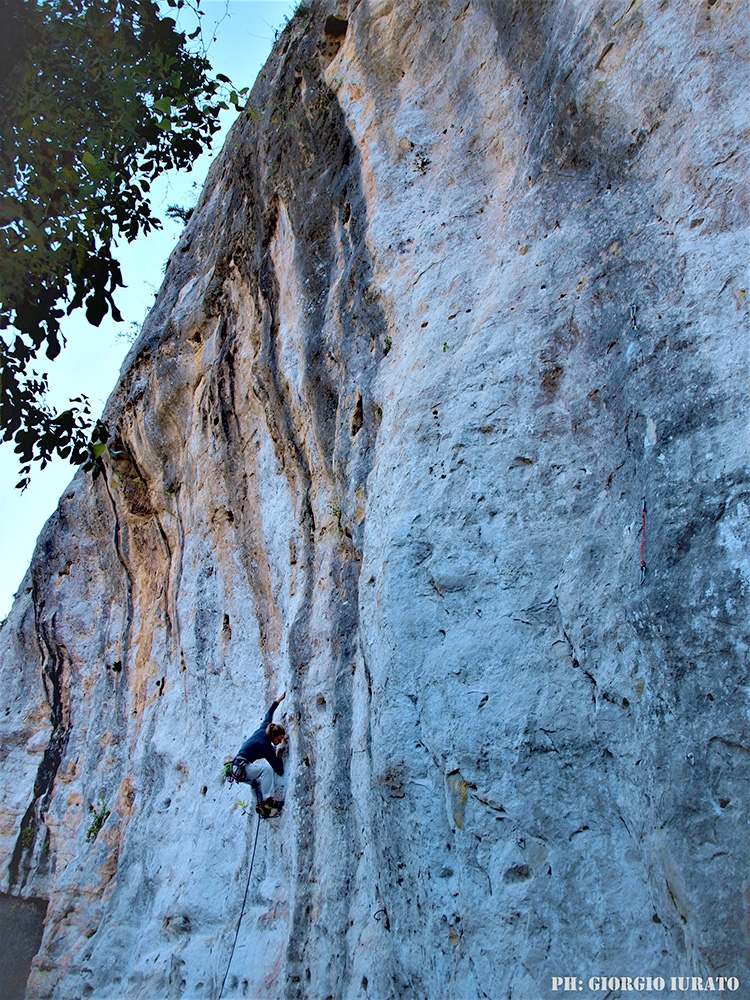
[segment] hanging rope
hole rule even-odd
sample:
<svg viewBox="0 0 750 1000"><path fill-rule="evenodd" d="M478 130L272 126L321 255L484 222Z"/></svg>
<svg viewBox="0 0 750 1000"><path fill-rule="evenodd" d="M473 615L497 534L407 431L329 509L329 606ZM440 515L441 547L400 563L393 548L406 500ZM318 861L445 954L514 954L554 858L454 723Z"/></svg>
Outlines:
<svg viewBox="0 0 750 1000"><path fill-rule="evenodd" d="M642 499L642 523L641 534L640 557L640 586L644 583L646 575L645 549L646 527L646 498L645 495Z"/></svg>
<svg viewBox="0 0 750 1000"><path fill-rule="evenodd" d="M221 999L233 956L246 903L249 887L250 879L253 869L261 820L260 814L258 816L256 826L256 831L246 886L241 909L237 925L234 939L226 971L222 983L218 1000L222 1000Z"/></svg>

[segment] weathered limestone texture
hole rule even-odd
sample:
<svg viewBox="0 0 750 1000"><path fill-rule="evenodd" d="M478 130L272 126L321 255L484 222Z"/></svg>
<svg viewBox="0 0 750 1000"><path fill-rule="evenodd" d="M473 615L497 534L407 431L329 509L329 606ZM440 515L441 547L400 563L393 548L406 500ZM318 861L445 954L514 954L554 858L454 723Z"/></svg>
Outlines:
<svg viewBox="0 0 750 1000"><path fill-rule="evenodd" d="M319 0L284 32L233 132L167 269L166 281L104 414L114 438L102 477L76 476L45 532L2 634L0 891L49 901L42 944L28 980L28 999L195 1000L219 996L246 883L256 818L236 805L250 790L222 787L219 771L282 689L290 740L287 804L282 817L262 824L246 910L223 996L323 1000L552 1000L554 977L620 977L688 976L750 997L750 897L748 659L748 3L743 0L356 0L336 6ZM646 497L645 580L641 586L642 497Z"/></svg>

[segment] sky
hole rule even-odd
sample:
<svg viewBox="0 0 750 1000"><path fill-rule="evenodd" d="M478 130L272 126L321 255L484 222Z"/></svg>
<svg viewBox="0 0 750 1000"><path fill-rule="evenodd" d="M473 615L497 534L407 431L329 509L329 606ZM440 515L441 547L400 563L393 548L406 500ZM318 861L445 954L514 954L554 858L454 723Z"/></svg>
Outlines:
<svg viewBox="0 0 750 1000"><path fill-rule="evenodd" d="M196 202L206 174L237 114L233 109L223 114L223 129L215 139L211 153L204 153L189 172L171 172L152 186L152 205L164 228L117 248L126 287L115 299L124 318L120 324L107 317L97 329L88 325L82 316L70 316L62 327L68 342L61 355L49 367L49 402L64 409L69 399L82 393L89 397L94 417L99 415L116 383L120 367L162 283L165 263L184 226L165 217L166 208L173 204L191 208ZM38 535L76 471L67 463L57 459L44 470L32 469L32 482L23 493L14 487L19 478L19 465L11 444L0 445L0 621L6 616L30 562ZM202 35L214 72L226 74L237 88L252 86L271 49L275 34L292 15L298 3L285 0L202 0ZM183 29L190 31L193 25L186 22Z"/></svg>

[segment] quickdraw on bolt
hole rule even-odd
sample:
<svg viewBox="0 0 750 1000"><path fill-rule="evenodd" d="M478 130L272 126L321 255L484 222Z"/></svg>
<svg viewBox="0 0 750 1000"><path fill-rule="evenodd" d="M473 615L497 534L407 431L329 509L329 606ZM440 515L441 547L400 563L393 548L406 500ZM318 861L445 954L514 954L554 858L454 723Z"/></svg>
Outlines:
<svg viewBox="0 0 750 1000"><path fill-rule="evenodd" d="M646 498L645 495L642 499L642 521L641 534L640 557L640 585L644 584L647 570L645 559L646 518Z"/></svg>
<svg viewBox="0 0 750 1000"><path fill-rule="evenodd" d="M637 307L636 305L631 305L630 310L630 315L631 327L633 336L638 336L639 332L637 325L636 319Z"/></svg>

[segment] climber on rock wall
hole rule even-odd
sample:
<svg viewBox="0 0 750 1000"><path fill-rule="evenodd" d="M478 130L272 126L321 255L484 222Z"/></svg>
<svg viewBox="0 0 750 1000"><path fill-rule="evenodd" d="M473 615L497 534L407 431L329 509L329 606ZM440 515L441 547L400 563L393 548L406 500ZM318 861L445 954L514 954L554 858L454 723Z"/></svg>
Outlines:
<svg viewBox="0 0 750 1000"><path fill-rule="evenodd" d="M232 780L252 784L258 800L257 810L262 817L269 818L280 813L283 803L276 778L284 775L284 769L282 757L287 747L285 727L272 722L274 713L287 693L283 692L271 705L260 726L242 745L232 762L225 766L224 775Z"/></svg>

